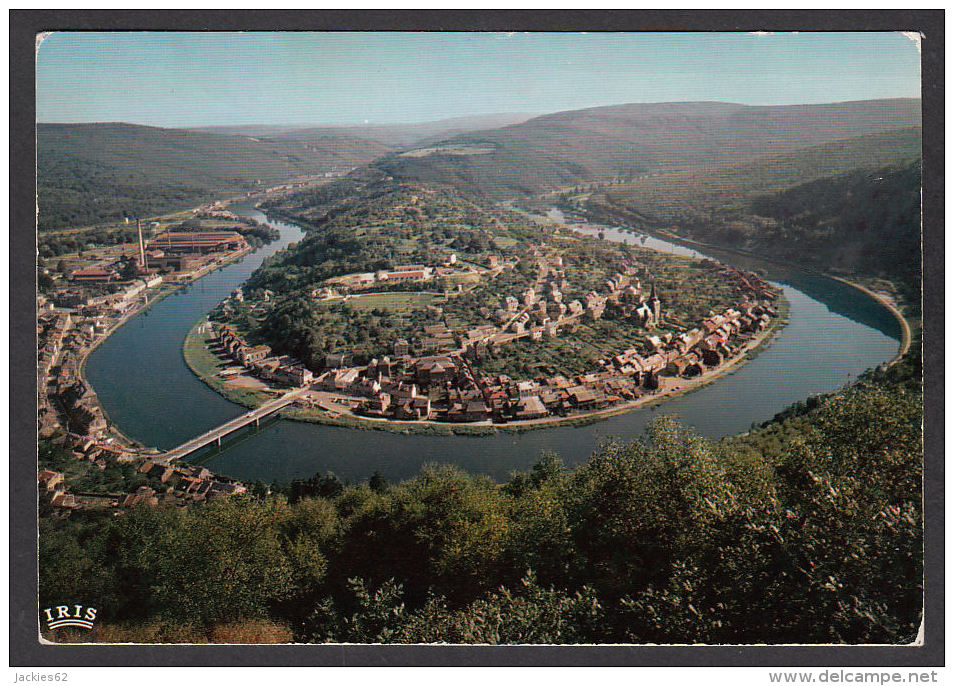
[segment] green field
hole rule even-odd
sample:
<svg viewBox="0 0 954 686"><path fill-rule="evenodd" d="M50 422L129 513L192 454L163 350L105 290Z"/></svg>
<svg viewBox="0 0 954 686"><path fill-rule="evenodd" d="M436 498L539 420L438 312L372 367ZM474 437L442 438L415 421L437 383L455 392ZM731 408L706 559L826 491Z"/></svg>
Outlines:
<svg viewBox="0 0 954 686"><path fill-rule="evenodd" d="M375 309L384 310L392 314L405 315L439 301L443 301L443 297L429 293L406 293L396 292L394 293L378 293L354 296L347 300L346 304L349 309L360 312L369 312ZM341 301L327 301L339 303Z"/></svg>
<svg viewBox="0 0 954 686"><path fill-rule="evenodd" d="M187 336L183 348L183 354L190 368L201 378L213 378L218 379L218 374L225 366L220 358L213 354L209 348L210 340L207 333L200 334L197 327L191 330Z"/></svg>
<svg viewBox="0 0 954 686"><path fill-rule="evenodd" d="M209 346L210 340L207 333L200 333L198 323L187 335L183 347L183 356L187 365L196 376L214 390L220 393L233 402L249 407L255 407L269 398L267 394L248 389L239 388L225 383L218 375L227 365L211 351Z"/></svg>
<svg viewBox="0 0 954 686"><path fill-rule="evenodd" d="M451 286L455 286L459 284L466 285L478 283L481 281L479 274L469 273L458 273L443 277L444 281Z"/></svg>
<svg viewBox="0 0 954 686"><path fill-rule="evenodd" d="M480 146L456 144L454 145L446 145L423 148L406 152L400 154L401 157L424 157L435 154L452 155L481 155L493 153L496 147L492 145L484 145Z"/></svg>

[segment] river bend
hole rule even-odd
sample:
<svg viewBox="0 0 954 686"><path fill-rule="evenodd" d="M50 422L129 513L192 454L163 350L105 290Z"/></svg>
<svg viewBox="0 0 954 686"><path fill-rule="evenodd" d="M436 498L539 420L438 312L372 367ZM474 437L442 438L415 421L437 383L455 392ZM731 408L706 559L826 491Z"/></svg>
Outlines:
<svg viewBox="0 0 954 686"><path fill-rule="evenodd" d="M782 287L791 305L789 323L755 359L701 389L652 408L639 409L584 427L567 426L515 434L504 432L478 437L406 435L280 420L243 439L204 463L213 471L248 481L283 482L330 471L347 481L366 480L376 469L392 481L412 477L425 463L450 463L503 481L511 471L527 469L546 449L558 453L569 466L585 461L602 439L641 437L648 422L658 414L670 414L707 436L720 437L745 431L800 399L842 387L867 369L889 360L897 352L900 333L892 314L859 290L831 279L738 256L712 252L719 260L747 269L757 269ZM268 218L248 202L232 204L231 211L270 224L282 233L278 240L190 284L129 320L89 355L85 372L110 420L125 434L147 446L169 449L247 411L217 394L192 374L181 355L184 338L194 324L247 279L265 258L300 240L303 231L293 225ZM612 228L580 227L589 234L602 230L607 239L631 242L665 251L698 255L695 251L646 236L638 236Z"/></svg>

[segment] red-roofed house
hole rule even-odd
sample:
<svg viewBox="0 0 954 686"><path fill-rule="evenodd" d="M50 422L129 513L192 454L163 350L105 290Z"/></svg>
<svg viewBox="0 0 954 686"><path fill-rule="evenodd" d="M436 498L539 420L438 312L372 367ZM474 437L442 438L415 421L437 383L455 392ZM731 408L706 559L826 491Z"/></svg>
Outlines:
<svg viewBox="0 0 954 686"><path fill-rule="evenodd" d="M115 270L98 267L91 267L74 271L71 277L73 281L80 282L108 282L119 279L119 275Z"/></svg>

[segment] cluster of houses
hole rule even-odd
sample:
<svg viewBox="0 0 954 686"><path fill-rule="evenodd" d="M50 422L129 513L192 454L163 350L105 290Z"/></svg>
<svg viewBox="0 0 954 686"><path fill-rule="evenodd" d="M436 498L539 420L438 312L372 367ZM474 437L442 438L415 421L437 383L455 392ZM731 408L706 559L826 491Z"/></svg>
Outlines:
<svg viewBox="0 0 954 686"><path fill-rule="evenodd" d="M314 180L302 180L281 184L263 189L262 191L246 191L246 197L251 197L262 193L267 197L273 194L283 194L286 192L305 188L313 184ZM310 179L318 179L323 178L328 179L340 176L347 171L347 167L345 170L338 170L336 166L332 166L331 170L326 172L313 175ZM254 181L257 187L262 185L261 179ZM219 203L215 206L222 207L221 203Z"/></svg>
<svg viewBox="0 0 954 686"><path fill-rule="evenodd" d="M38 486L49 499L50 506L63 513L76 510L101 509L112 509L118 512L137 506L174 506L181 507L210 502L216 499L245 493L248 489L238 481L213 474L207 469L199 466L179 466L171 467L145 459L136 471L149 479L150 485L143 485L128 493L85 493L72 490L62 473L44 469L37 472ZM106 461L99 457L95 464L102 469L106 468Z"/></svg>
<svg viewBox="0 0 954 686"><path fill-rule="evenodd" d="M77 287L84 285L97 285L124 282L121 273L129 259L120 258L109 262L104 262L74 270L70 277L70 281ZM145 274L140 268L140 277L131 281L124 292L134 289L132 293L128 293L126 297L133 297L144 288L151 287L156 284L141 285L143 281L148 282L157 279L161 280L162 276Z"/></svg>
<svg viewBox="0 0 954 686"><path fill-rule="evenodd" d="M469 329L452 330L443 324L436 324L423 327L422 334L410 340L399 338L392 343L392 351L395 357L399 358L411 355L424 355L438 353L452 353L468 351L476 357L480 357L486 351L488 343L501 331L493 325L485 325L473 327Z"/></svg>
<svg viewBox="0 0 954 686"><path fill-rule="evenodd" d="M738 290L746 293L758 300L774 300L777 296L777 290L756 274L727 266L709 259L702 259L701 265L710 270L715 271L735 285Z"/></svg>
<svg viewBox="0 0 954 686"><path fill-rule="evenodd" d="M137 451L119 446L109 434L107 421L95 393L82 377L81 366L84 356L113 328L140 305L148 302L150 290L163 285L164 276L148 272L149 268L168 266L169 259L179 268L201 253L247 248L240 234L233 232L182 233L166 233L149 243L150 253L146 253L142 244L135 262L137 275L135 279L123 280L129 258L95 264L73 271L68 283L46 294L37 294L37 415L38 437L68 447L76 458L88 461L100 469L106 469L110 464L142 459ZM52 506L66 510L106 505L121 507L138 501L151 502L154 497L165 503L168 494L147 493L147 487L136 494L103 495L71 493L61 474L41 472L37 477L50 494ZM206 469L197 486L181 488L191 502L205 499L210 495L238 493L244 489L241 484L210 475ZM189 468L178 468L189 480L197 477ZM159 479L158 485L176 477Z"/></svg>
<svg viewBox="0 0 954 686"><path fill-rule="evenodd" d="M770 300L761 300L754 302L745 302L726 309L723 313L705 318L700 326L674 336L668 334L664 337L652 336L647 337L647 342L654 355L666 357L665 372L671 376L693 377L718 366L742 352L746 345L767 327L777 312Z"/></svg>
<svg viewBox="0 0 954 686"><path fill-rule="evenodd" d="M193 211L194 216L201 218L204 217L219 219L234 220L240 220L239 216L227 209L225 204L221 201L217 201L208 205L199 208Z"/></svg>
<svg viewBox="0 0 954 686"><path fill-rule="evenodd" d="M49 297L42 295L37 295L37 308L39 317L53 312L57 309L73 310L76 315L80 314L84 317L105 319L122 317L137 305L148 301L148 289L155 288L163 284L163 276L155 275L135 280L116 293L94 294L87 288L61 288L51 293Z"/></svg>
<svg viewBox="0 0 954 686"><path fill-rule="evenodd" d="M642 295L635 265L628 265L607 279L602 292L592 290L580 299L564 302L564 292L568 287L562 256L554 256L541 265L541 280L544 284L539 293L533 285L517 297L507 295L494 314L494 319L512 333L519 337L525 334L532 340L540 340L545 336L556 337L561 327L580 317L593 321L600 319L603 315L608 302L620 303L628 315L637 319L642 327L651 330L660 324L660 303L653 288L649 301Z"/></svg>
<svg viewBox="0 0 954 686"><path fill-rule="evenodd" d="M312 379L296 359L284 358L297 371L295 381L271 371L281 358L270 358L268 346L248 346L230 326L220 327L219 338L228 354L261 377L332 394L334 404L358 415L399 420L431 420L456 422L519 421L597 410L633 400L672 384L664 379L691 378L715 368L742 353L775 316L776 290L757 276L715 263L706 265L721 272L744 294L737 304L703 320L698 327L679 333L655 333L662 321L661 305L654 283L647 298L642 292L636 264L623 265L597 290L565 304L563 294L567 287L562 255L539 256L537 281L521 293L504 297L495 313L483 308L494 323L453 330L444 324L426 325L419 336L393 340L391 354L362 366L349 366L346 354L327 354L321 374ZM470 364L510 341L525 337L535 340L558 335L560 328L579 318L600 319L609 302L648 332L642 348L633 347L600 362L600 370L567 378L561 375L529 380L514 380L502 375L490 377L474 371ZM270 367L263 367L263 360L273 360Z"/></svg>
<svg viewBox="0 0 954 686"><path fill-rule="evenodd" d="M180 465L172 466L146 460L138 468L139 473L157 481L165 487L166 494L173 497L163 499L159 496L142 494L130 494L119 504L124 508L143 502L154 505L162 501L175 503L180 505L208 501L214 498L243 494L248 490L243 484L236 480L227 477L215 475L206 468L199 466Z"/></svg>
<svg viewBox="0 0 954 686"><path fill-rule="evenodd" d="M71 493L66 493L66 485L63 473L47 470L38 470L38 486L46 493L50 500L50 504L55 508L75 509L77 505L75 496Z"/></svg>
<svg viewBox="0 0 954 686"><path fill-rule="evenodd" d="M562 326L578 318L594 321L602 318L608 301L622 305L627 315L637 319L643 328L652 329L660 324L660 304L654 288L648 301L642 293L636 265L628 265L607 279L601 291L592 290L580 298L565 302L564 292L568 289L562 256L557 255L541 261L540 268L541 272L536 286L532 285L518 297L511 295L505 298L493 314L493 319L508 331L519 337L527 334L531 340L540 340L545 336L556 336Z"/></svg>
<svg viewBox="0 0 954 686"><path fill-rule="evenodd" d="M66 332L69 328L71 320L69 313L54 315L38 318L37 334L38 342L38 363L37 370L38 392L38 431L40 436L47 436L52 435L58 425L57 414L52 404L46 387L49 382L51 369L54 365L61 351Z"/></svg>
<svg viewBox="0 0 954 686"><path fill-rule="evenodd" d="M244 369L265 380L289 386L300 387L308 385L313 379L313 373L294 357L286 355L272 356L270 347L266 345L250 346L231 324L217 325L213 330L222 352L240 364L243 369L227 369L219 374L225 379L232 378L237 375Z"/></svg>
<svg viewBox="0 0 954 686"><path fill-rule="evenodd" d="M444 277L455 274L466 273L478 275L487 271L492 271L507 267L512 268L518 260L500 265L497 255L489 255L486 268L481 268L458 260L456 253L449 253L440 265L434 266L419 264L397 265L390 269L373 272L359 272L341 275L328 279L324 284L311 292L311 296L323 300L340 298L344 297L341 291L366 289L378 284L385 288L394 284L414 282L427 282L439 277ZM464 290L462 285L458 285L454 290L445 290L445 295L451 296Z"/></svg>
<svg viewBox="0 0 954 686"><path fill-rule="evenodd" d="M77 287L87 284L107 284L124 281L120 273L124 266L124 260L120 259L113 262L99 264L75 270L71 274L70 281ZM141 274L139 278L132 280L123 291L123 295L128 299L134 297L144 289L161 283L162 276ZM156 278L160 281L155 282Z"/></svg>
<svg viewBox="0 0 954 686"><path fill-rule="evenodd" d="M81 377L81 362L87 352L140 303L148 300L148 290L164 283L160 275L147 275L128 284L119 293L103 294L99 285L79 282L46 296L37 295L38 384L37 407L38 437L68 448L75 457L104 471L110 464L142 460L137 451L119 446L109 434L107 422L94 391ZM48 495L50 505L56 510L65 513L80 509L125 508L137 503L158 504L173 502L178 505L205 501L213 497L236 494L244 490L242 484L187 466L174 468L175 474L157 480L157 488L143 487L131 494L96 494L72 492L62 474L46 470L38 471L38 481ZM168 482L169 486L164 493L160 485Z"/></svg>
<svg viewBox="0 0 954 686"><path fill-rule="evenodd" d="M600 370L571 377L560 376L516 381L504 375L488 376L474 371L459 345L464 334L457 334L455 352L412 357L404 340L395 349L395 357L377 358L364 367L348 367L344 355L325 360L326 369L316 380L312 388L338 394L338 402L346 404L358 415L399 420L429 420L459 422L500 422L530 420L602 409L657 392L668 378L690 378L716 368L743 352L767 326L776 313L771 300L743 301L705 319L699 327L680 334L648 335L642 349L631 348L602 361Z"/></svg>
<svg viewBox="0 0 954 686"><path fill-rule="evenodd" d="M37 295L37 329L38 433L40 437L50 437L61 428L94 436L105 435L107 424L94 394L82 380L80 372L80 362L91 347L105 336L111 328L141 302L148 300L147 289L162 285L162 276L152 276L132 282L118 293L92 296L83 286L55 292L49 296Z"/></svg>
<svg viewBox="0 0 954 686"><path fill-rule="evenodd" d="M88 435L82 435L69 432L58 435L50 440L53 444L63 446L71 451L75 458L87 461L104 470L110 462L130 462L139 458L135 455L114 444L108 437L100 436L95 438Z"/></svg>

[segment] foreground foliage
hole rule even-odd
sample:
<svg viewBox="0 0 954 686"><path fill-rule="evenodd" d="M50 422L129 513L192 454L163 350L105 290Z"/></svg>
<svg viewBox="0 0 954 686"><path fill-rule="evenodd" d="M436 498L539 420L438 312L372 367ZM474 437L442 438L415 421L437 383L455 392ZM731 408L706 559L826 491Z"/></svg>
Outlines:
<svg viewBox="0 0 954 686"><path fill-rule="evenodd" d="M449 466L430 466L414 479L392 486L378 474L367 484L344 486L329 476L298 483L282 493L252 488L254 495L187 510L136 509L121 516L83 521L42 518L40 542L40 607L67 599L100 607L104 636L117 641L123 630L174 642L176 625L214 641L238 625L287 627L262 633L297 641L507 643L648 642L669 643L910 642L917 633L922 605L922 407L919 361L911 357L890 372L866 374L861 383L744 437L713 443L663 417L652 426L645 441L605 443L579 470L567 471L553 454L501 486Z"/></svg>

